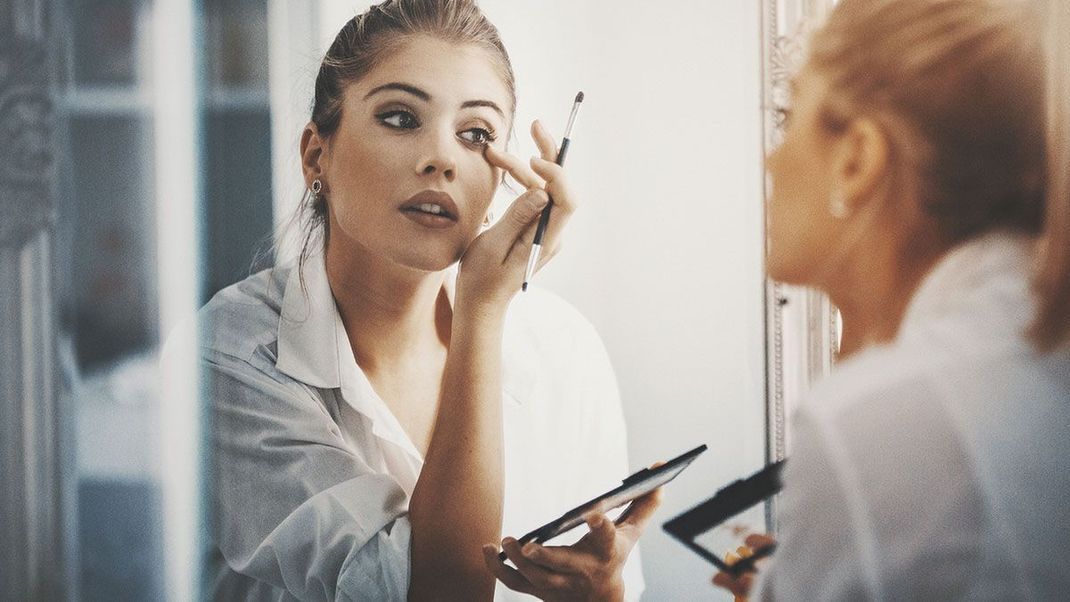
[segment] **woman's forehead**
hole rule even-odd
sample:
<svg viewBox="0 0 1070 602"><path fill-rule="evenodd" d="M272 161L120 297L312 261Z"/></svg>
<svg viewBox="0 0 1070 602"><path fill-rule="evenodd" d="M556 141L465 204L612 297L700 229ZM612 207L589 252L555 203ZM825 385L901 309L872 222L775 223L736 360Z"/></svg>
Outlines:
<svg viewBox="0 0 1070 602"><path fill-rule="evenodd" d="M368 74L352 85L352 92L363 100L387 90L398 90L404 92L403 86L419 91L421 100L458 107L469 102L488 102L499 108L507 116L512 110L512 95L504 79L499 62L489 49L473 44L455 44L424 35L410 37L386 55Z"/></svg>

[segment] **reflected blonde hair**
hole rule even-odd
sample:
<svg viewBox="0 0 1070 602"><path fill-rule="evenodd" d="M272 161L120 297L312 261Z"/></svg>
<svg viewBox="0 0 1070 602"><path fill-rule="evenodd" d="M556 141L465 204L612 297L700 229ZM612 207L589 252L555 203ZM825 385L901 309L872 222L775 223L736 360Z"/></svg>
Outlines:
<svg viewBox="0 0 1070 602"><path fill-rule="evenodd" d="M1038 313L1030 333L1041 349L1050 350L1070 340L1070 9L1065 0L1048 0L1046 13L1048 56L1048 132L1047 147L1048 155L1047 212L1035 284L1038 295Z"/></svg>
<svg viewBox="0 0 1070 602"><path fill-rule="evenodd" d="M889 186L905 192L915 200L945 249L996 229L1044 236L1042 263L1037 272L1038 313L1030 335L1039 348L1047 350L1066 340L1070 331L1070 241L1067 234L1070 197L1066 140L1066 55L1059 65L1046 61L1040 3L1023 0L842 0L811 41L809 65L830 84L822 109L822 123L829 132L842 132L854 118L867 117L879 123L889 140L891 153ZM1065 14L1064 0L1048 0Z"/></svg>

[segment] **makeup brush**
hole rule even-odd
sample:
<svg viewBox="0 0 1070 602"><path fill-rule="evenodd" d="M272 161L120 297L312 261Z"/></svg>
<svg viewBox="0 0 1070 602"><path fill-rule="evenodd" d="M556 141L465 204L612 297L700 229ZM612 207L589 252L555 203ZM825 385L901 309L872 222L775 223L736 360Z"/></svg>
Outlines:
<svg viewBox="0 0 1070 602"><path fill-rule="evenodd" d="M536 231L525 274L522 290L526 291L529 283L533 276L541 254L543 237L548 224L553 203L552 197L541 213L539 222ZM581 90L576 96L561 144L555 162L559 165L563 165L570 143L570 136L579 108L584 98L584 94Z"/></svg>

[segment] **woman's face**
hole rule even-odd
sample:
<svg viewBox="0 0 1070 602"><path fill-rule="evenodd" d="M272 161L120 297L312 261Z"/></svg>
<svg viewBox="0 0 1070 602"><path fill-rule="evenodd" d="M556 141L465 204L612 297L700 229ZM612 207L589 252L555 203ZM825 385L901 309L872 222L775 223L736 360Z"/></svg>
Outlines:
<svg viewBox="0 0 1070 602"><path fill-rule="evenodd" d="M830 248L838 239L838 220L830 214L830 200L833 190L831 144L820 123L820 107L827 90L826 81L809 69L802 69L792 83L792 104L782 143L766 158L766 166L771 179L772 189L769 205L768 233L769 239L767 266L770 276L774 279L795 284L815 285L827 260Z"/></svg>
<svg viewBox="0 0 1070 602"><path fill-rule="evenodd" d="M349 250L367 252L405 266L424 271L440 271L456 261L479 232L501 174L483 158L484 144L504 145L512 116L511 95L487 50L471 45L455 45L422 35L411 39L365 76L345 89L341 119L320 163L332 220L330 245L342 245Z"/></svg>

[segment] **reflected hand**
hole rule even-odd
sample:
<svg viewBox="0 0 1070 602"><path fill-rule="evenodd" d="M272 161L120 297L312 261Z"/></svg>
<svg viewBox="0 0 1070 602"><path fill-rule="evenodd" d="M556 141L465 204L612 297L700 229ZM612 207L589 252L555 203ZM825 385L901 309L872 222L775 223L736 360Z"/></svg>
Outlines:
<svg viewBox="0 0 1070 602"><path fill-rule="evenodd" d="M500 560L495 545L485 545L483 549L486 564L492 573L510 589L553 601L583 601L622 600L624 595L623 568L626 560L661 501L661 490L658 489L634 501L615 524L602 513L591 513L585 518L591 531L573 546L544 546L531 542L521 547L514 538L505 538L502 543L503 550L517 568L510 568Z"/></svg>
<svg viewBox="0 0 1070 602"><path fill-rule="evenodd" d="M554 205L550 220L542 242L543 251L538 265L539 269L559 251L562 230L576 208L576 201L563 168L555 163L557 148L551 134L536 120L532 125L532 136L540 151L540 157L533 157L528 164L513 156L492 146L486 146L484 156L490 164L505 171L527 189L510 206L504 215L491 227L477 237L466 250L461 259L458 280L458 301L467 296L478 302L505 304L520 290L540 215L551 195Z"/></svg>
<svg viewBox="0 0 1070 602"><path fill-rule="evenodd" d="M753 585L757 567L765 561L760 559L754 570L749 570L738 575L734 575L726 572L718 572L712 579L713 584L728 590L735 595L737 601L746 600ZM729 552L725 557L726 564L731 565L745 558L752 556L756 551L775 544L775 539L769 535L761 534L751 534L745 540L745 545L738 548L735 553Z"/></svg>

